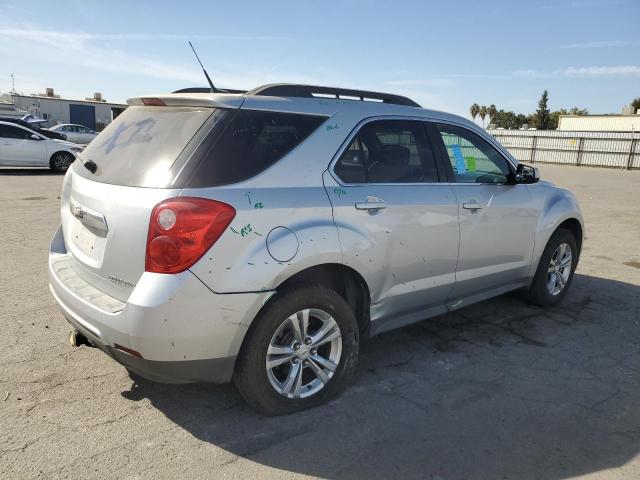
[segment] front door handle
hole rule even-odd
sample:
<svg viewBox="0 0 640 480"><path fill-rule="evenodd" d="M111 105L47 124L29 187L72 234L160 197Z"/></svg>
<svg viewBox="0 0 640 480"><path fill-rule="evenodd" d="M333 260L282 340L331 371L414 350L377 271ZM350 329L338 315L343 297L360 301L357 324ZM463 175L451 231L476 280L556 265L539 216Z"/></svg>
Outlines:
<svg viewBox="0 0 640 480"><path fill-rule="evenodd" d="M484 208L484 205L476 202L477 201L469 201L471 202L467 202L463 203L463 207L464 209L473 210L478 210Z"/></svg>
<svg viewBox="0 0 640 480"><path fill-rule="evenodd" d="M387 203L382 200L378 198L369 196L364 202L357 202L354 207L359 210L367 210L371 211L384 209L387 207Z"/></svg>

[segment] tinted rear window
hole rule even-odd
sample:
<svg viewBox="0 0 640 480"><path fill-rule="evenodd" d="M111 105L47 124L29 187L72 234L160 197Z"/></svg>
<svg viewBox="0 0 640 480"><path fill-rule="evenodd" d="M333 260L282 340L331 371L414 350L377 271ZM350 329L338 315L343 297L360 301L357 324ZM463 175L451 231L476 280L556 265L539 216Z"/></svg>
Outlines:
<svg viewBox="0 0 640 480"><path fill-rule="evenodd" d="M298 145L326 120L326 117L264 111L238 110L231 113L214 129L203 143L190 163L189 179L185 183L190 187L203 187L224 185L249 179L268 168L286 155Z"/></svg>
<svg viewBox="0 0 640 480"><path fill-rule="evenodd" d="M75 162L74 169L80 175L95 181L112 184L147 187L171 187L178 167L177 162L183 151L211 116L213 121L224 117L224 111L207 108L129 107L103 130L79 156L79 162ZM90 160L98 166L96 172L92 173L82 164Z"/></svg>

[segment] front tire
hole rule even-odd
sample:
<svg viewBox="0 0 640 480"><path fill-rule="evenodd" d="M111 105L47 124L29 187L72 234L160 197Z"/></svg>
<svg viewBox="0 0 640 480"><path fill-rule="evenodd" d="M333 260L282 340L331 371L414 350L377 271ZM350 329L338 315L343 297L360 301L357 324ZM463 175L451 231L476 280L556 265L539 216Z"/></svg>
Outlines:
<svg viewBox="0 0 640 480"><path fill-rule="evenodd" d="M70 166L75 160L75 157L71 153L63 151L54 153L50 160L50 168L55 171L60 172L66 172Z"/></svg>
<svg viewBox="0 0 640 480"><path fill-rule="evenodd" d="M532 303L545 307L557 305L566 295L573 278L578 259L578 251L576 239L572 232L561 228L554 233L547 244L540 260L536 274L529 289L529 296Z"/></svg>
<svg viewBox="0 0 640 480"><path fill-rule="evenodd" d="M234 383L245 400L257 410L269 415L281 415L309 408L325 402L339 394L349 383L355 371L359 344L357 323L352 310L343 298L335 292L322 286L304 286L279 294L256 318L243 343L234 374Z"/></svg>

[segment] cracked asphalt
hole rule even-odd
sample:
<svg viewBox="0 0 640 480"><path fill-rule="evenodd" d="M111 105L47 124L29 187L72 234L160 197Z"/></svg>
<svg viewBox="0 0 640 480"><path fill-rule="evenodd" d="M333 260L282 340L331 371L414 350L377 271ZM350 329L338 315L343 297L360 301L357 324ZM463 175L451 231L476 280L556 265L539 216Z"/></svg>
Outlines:
<svg viewBox="0 0 640 480"><path fill-rule="evenodd" d="M546 310L528 304L519 294L510 294L375 338L363 346L357 380L341 397L325 406L286 417L264 418L245 406L231 385L163 385L130 378L125 369L94 348L71 348L65 340L69 329L48 291L46 268L48 243L58 223L58 196L63 177L42 171L0 170L0 332L0 479L111 478L148 479L197 478L416 478L436 480L473 479L640 479L640 172L542 165L542 176L577 193L588 225L583 253L571 290L561 306Z"/></svg>

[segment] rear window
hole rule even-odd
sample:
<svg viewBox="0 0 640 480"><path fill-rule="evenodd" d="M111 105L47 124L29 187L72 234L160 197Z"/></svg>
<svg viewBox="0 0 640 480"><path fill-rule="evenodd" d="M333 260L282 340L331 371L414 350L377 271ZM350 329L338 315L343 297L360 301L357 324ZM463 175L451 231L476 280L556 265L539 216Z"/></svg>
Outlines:
<svg viewBox="0 0 640 480"><path fill-rule="evenodd" d="M91 180L120 185L163 188L208 187L229 184L249 179L275 163L292 150L320 125L327 117L264 111L161 107L129 107L100 134L80 155L74 167L75 172ZM93 161L97 166L96 173L91 173L82 163Z"/></svg>
<svg viewBox="0 0 640 480"><path fill-rule="evenodd" d="M250 178L265 170L282 158L297 146L325 121L327 117L265 111L239 110L232 113L210 134L191 161L189 178L186 184L190 187L201 187L216 186L239 182Z"/></svg>
<svg viewBox="0 0 640 480"><path fill-rule="evenodd" d="M206 108L140 107L129 107L103 130L79 156L79 162L75 162L74 171L80 175L95 181L119 185L149 187L170 187L178 168L177 162L183 151L208 119L215 120L224 117L224 111ZM92 173L81 164L89 161L97 165L96 173Z"/></svg>

